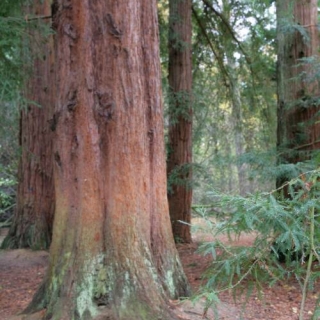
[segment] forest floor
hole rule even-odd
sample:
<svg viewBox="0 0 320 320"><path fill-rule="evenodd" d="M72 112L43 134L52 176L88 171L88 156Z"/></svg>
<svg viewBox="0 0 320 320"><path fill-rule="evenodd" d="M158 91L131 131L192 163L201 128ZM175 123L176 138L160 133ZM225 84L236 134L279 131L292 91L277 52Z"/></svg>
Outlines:
<svg viewBox="0 0 320 320"><path fill-rule="evenodd" d="M297 320L301 299L301 291L299 285L293 278L283 283L270 287L266 285L263 288L263 301L254 292L248 299L244 307L243 299L235 302L230 292L221 293L218 311L218 319L211 310L204 318L203 313L203 301L195 305L188 301L176 305L176 314L183 320L217 319L222 320L253 320L257 319L270 320ZM24 318L14 316L27 306L44 276L48 262L48 253L43 251L18 250L0 251L0 320L16 320ZM177 244L185 272L195 293L202 284L202 275L210 264L212 258L199 254L197 250L200 242L212 240L212 236L201 231L193 232L193 244ZM317 294L320 290L320 284L317 284L313 291L308 293L304 319L307 320L312 318L312 314L317 298ZM234 241L234 245L248 246L252 245L254 237L250 235L246 235ZM4 236L6 229L0 229L0 243ZM226 236L218 239L226 242L230 241ZM201 224L200 220L194 219L193 223Z"/></svg>

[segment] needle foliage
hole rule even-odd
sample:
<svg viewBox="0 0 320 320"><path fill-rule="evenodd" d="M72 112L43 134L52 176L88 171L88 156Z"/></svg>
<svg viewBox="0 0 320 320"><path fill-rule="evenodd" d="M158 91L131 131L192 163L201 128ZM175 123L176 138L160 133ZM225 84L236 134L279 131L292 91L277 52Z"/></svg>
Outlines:
<svg viewBox="0 0 320 320"><path fill-rule="evenodd" d="M199 250L204 254L212 256L213 262L204 276L205 283L199 296L207 298L208 308L219 301L218 295L222 292L232 290L235 298L239 298L243 293L247 298L253 292L262 294L263 287L267 285L272 286L277 283L294 277L300 285L302 296L300 315L299 319L303 319L303 313L307 292L313 289L315 283L320 277L320 180L320 168L301 174L288 182L280 188L267 193L258 193L248 197L232 196L211 191L210 196L214 202L215 211L207 207L196 206L195 211L205 220L208 229L216 240L208 243L203 243ZM240 236L250 234L254 240L251 246L237 246L236 243ZM218 239L222 235L227 235L233 242L232 246ZM318 319L319 310L315 309L314 319Z"/></svg>

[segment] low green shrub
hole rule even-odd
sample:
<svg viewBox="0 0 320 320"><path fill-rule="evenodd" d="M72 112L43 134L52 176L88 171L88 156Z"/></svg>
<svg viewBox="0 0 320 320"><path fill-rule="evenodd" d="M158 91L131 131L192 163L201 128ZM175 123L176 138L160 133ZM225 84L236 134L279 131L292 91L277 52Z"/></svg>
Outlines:
<svg viewBox="0 0 320 320"><path fill-rule="evenodd" d="M231 238L238 237L243 234L252 234L254 238L253 246L245 247L228 245L218 240L202 244L199 249L203 254L212 256L213 261L210 267L204 275L205 283L197 297L206 297L208 308L219 301L218 294L223 291L232 290L235 298L244 293L249 296L255 288L258 293L262 292L263 285L267 284L271 286L280 281L295 277L301 286L302 296L299 319L303 320L303 313L307 291L312 288L320 276L319 263L320 259L320 169L304 173L290 181L280 188L269 193L258 193L249 197L233 196L212 192L211 197L214 201L215 210L210 210L210 212L220 211L226 214L213 217L208 212L208 207L195 206L195 210L206 222L207 226L215 238L222 234L226 234ZM315 310L313 319L318 319L320 315L320 310Z"/></svg>

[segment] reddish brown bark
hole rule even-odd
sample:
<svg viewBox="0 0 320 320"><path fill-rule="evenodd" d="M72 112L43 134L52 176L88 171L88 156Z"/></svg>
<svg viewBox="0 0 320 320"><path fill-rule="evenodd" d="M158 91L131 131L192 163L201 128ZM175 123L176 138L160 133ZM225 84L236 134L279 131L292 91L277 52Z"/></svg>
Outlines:
<svg viewBox="0 0 320 320"><path fill-rule="evenodd" d="M156 1L144 0L119 1L77 0L64 1L60 0L55 3L54 25L56 30L56 43L57 101L55 111L56 126L54 144L56 205L53 238L50 253L50 264L46 280L26 312L46 307L46 319L91 319L99 316L111 319L174 319L167 307L168 298L188 295L188 287L173 240L170 224L166 191L166 175L161 96L156 7Z"/></svg>
<svg viewBox="0 0 320 320"><path fill-rule="evenodd" d="M309 1L279 1L277 9L278 11L278 142L279 148L286 150L280 155L288 162L293 163L309 159L311 150L316 150L320 148L320 124L318 121L320 109L318 101L320 94L320 89L317 81L312 80L315 71L313 66L300 59L303 59L312 57L319 58L319 40L317 4L317 0ZM304 29L304 34L300 30L289 33L283 27L284 21L293 15L294 19L293 23Z"/></svg>
<svg viewBox="0 0 320 320"><path fill-rule="evenodd" d="M49 123L53 113L53 102L54 92L52 87L53 69L53 57L52 53L53 47L52 36L44 44L44 39L36 35L35 31L31 31L34 35L31 40L31 54L35 56L32 73L26 87L26 98L30 102L25 110L21 110L20 129L20 136L21 156L19 165L17 197L17 206L14 215L13 222L8 235L3 243L3 247L8 248L20 248L29 247L33 249L44 249L48 248L51 240L54 208L53 170L52 165L52 133ZM28 11L38 16L51 16L51 10L50 1L35 1L32 11Z"/></svg>
<svg viewBox="0 0 320 320"><path fill-rule="evenodd" d="M170 108L169 130L168 137L168 148L167 171L170 183L169 193L168 194L171 222L174 236L176 241L188 243L192 241L190 229L191 217L192 189L191 185L192 175L192 78L191 36L192 32L191 17L192 8L191 5L191 0L170 0L169 4L170 8L169 27L169 66Z"/></svg>

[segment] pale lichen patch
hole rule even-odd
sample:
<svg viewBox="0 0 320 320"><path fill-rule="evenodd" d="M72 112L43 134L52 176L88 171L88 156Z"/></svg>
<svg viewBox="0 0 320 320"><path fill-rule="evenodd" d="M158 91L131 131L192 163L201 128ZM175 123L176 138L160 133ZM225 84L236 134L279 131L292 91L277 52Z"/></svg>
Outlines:
<svg viewBox="0 0 320 320"><path fill-rule="evenodd" d="M89 312L92 317L97 316L99 312L97 307L94 303L94 296L96 288L97 280L96 282L97 277L102 276L102 273L98 272L99 268L103 263L104 257L101 253L94 258L87 261L83 269L84 273L82 280L77 289L78 291L76 303L77 303L77 309L81 319L84 314Z"/></svg>
<svg viewBox="0 0 320 320"><path fill-rule="evenodd" d="M174 296L176 291L175 284L173 276L173 272L172 270L168 270L165 275L165 282L169 291L170 295L170 296Z"/></svg>

